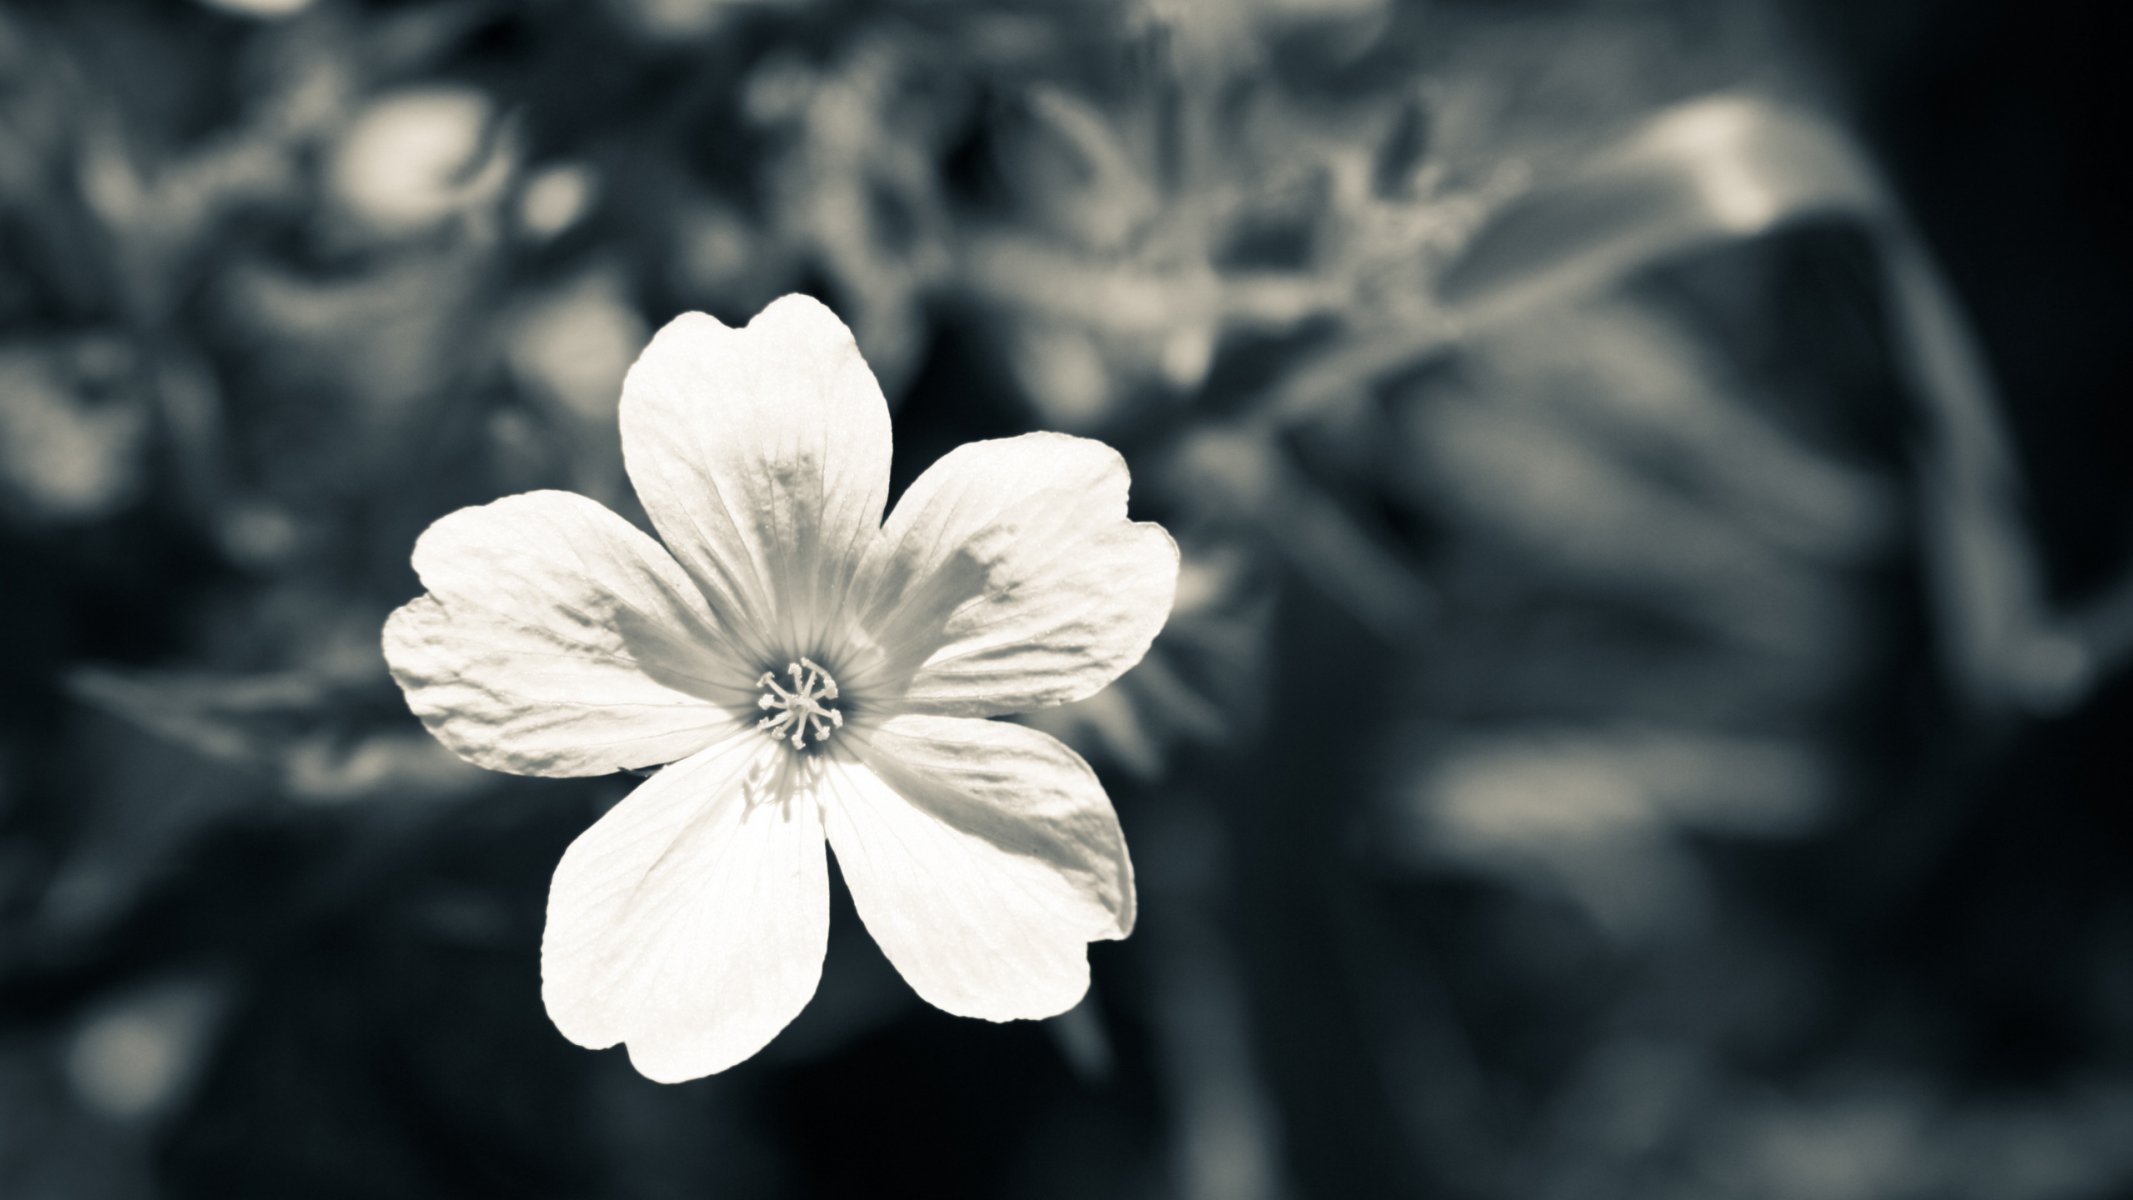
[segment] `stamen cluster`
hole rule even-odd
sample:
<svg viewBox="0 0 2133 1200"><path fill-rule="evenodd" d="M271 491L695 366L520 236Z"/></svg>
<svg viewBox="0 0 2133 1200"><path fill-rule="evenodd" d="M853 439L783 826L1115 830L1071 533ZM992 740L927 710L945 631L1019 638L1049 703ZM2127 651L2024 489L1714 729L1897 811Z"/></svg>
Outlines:
<svg viewBox="0 0 2133 1200"><path fill-rule="evenodd" d="M837 685L827 671L805 656L787 666L793 684L789 690L778 682L774 671L765 671L756 684L764 690L758 706L771 712L756 724L775 738L788 739L795 750L804 748L806 736L811 732L817 745L827 740L832 730L844 726L841 711L833 705L840 695Z"/></svg>

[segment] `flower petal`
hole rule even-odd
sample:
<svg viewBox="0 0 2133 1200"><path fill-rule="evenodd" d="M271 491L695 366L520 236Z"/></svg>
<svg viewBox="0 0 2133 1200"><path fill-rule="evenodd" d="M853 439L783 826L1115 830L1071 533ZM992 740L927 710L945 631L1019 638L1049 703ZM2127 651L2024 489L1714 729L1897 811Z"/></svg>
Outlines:
<svg viewBox="0 0 2133 1200"><path fill-rule="evenodd" d="M888 405L847 329L823 304L801 294L774 301L743 329L735 330L700 312L679 316L658 333L626 377L620 413L624 457L633 485L662 538L702 586L714 610L762 669L777 669L797 655L818 653L832 615L842 603L854 566L878 533L886 497L891 444Z"/></svg>
<svg viewBox="0 0 2133 1200"><path fill-rule="evenodd" d="M703 748L736 725L727 705L746 706L754 698L745 667L721 637L704 602L684 572L655 541L594 500L564 492L535 492L457 511L434 522L415 545L413 564L428 592L395 612L384 629L384 654L411 707L435 736L464 758L490 769L536 775L590 775L673 761Z"/></svg>
<svg viewBox="0 0 2133 1200"><path fill-rule="evenodd" d="M812 794L791 786L796 758L751 730L669 767L638 788L570 845L553 877L542 949L542 995L550 1017L567 1039L592 1049L627 1043L631 1061L648 1079L676 1082L719 1072L753 1055L790 1022L816 991L828 940L828 883L819 806Z"/></svg>
<svg viewBox="0 0 2133 1200"><path fill-rule="evenodd" d="M860 622L871 630L881 657L855 672L858 689L903 694L900 710L972 716L1014 712L1076 700L1097 692L1141 659L1172 609L1179 566L1177 546L1159 525L1126 520L1129 475L1121 456L1100 441L1042 433L964 445L944 456L915 481L900 501L863 576L867 599Z"/></svg>
<svg viewBox="0 0 2133 1200"><path fill-rule="evenodd" d="M1003 722L918 716L853 730L856 755L840 758L825 777L822 796L826 830L856 907L885 954L920 996L950 1013L999 1021L1054 1016L1077 1004L1088 986L1086 942L1126 937L1136 917L1132 869L1113 808L1093 772L1071 749L1045 734Z"/></svg>

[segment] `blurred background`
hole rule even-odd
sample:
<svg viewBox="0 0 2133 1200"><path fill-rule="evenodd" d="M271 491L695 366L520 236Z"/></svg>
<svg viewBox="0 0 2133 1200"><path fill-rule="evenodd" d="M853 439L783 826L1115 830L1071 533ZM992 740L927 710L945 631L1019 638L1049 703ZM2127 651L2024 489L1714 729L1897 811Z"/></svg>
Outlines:
<svg viewBox="0 0 2133 1200"><path fill-rule="evenodd" d="M1354 1197L2076 1200L2133 1194L2133 482L2122 51L2073 4L1809 0L601 0L108 0L0 7L0 1194L13 1199L189 1197ZM465 767L427 738L382 669L379 624L414 593L413 538L450 509L541 486L581 490L641 519L619 467L619 378L654 328L690 308L736 323L792 289L822 296L853 325L895 408L897 488L955 443L1043 427L1106 438L1132 461L1136 515L1166 522L1186 551L1179 606L1148 660L1102 696L1028 719L1074 743L1103 773L1134 850L1143 902L1133 938L1095 946L1091 997L1060 1020L998 1027L931 1011L894 976L839 893L821 993L766 1053L720 1077L667 1088L562 1040L541 1012L536 961L546 882L563 848L634 780L526 781Z"/></svg>

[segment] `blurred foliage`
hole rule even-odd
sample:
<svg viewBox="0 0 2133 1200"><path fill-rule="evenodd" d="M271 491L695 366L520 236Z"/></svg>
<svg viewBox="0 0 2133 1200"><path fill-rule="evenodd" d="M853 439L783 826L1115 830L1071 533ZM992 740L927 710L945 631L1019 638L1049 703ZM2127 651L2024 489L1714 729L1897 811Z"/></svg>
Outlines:
<svg viewBox="0 0 2133 1200"><path fill-rule="evenodd" d="M2057 615L1977 350L1898 208L1828 119L1815 67L1761 3L1069 0L105 1L0 13L0 1043L0 1193L9 1196L836 1196L916 1180L933 1196L2104 1197L2133 1189L2133 895L2122 755L2131 587ZM1146 662L1102 696L1029 718L1087 753L1117 798L1146 899L1134 939L1097 948L1091 1001L1041 1027L956 1022L911 997L840 899L821 994L769 1052L722 1077L667 1089L561 1041L539 1009L536 956L547 877L564 845L632 781L516 781L453 760L408 716L376 650L382 616L416 590L406 553L425 524L457 506L539 486L578 489L635 516L614 433L618 382L653 327L685 308L734 321L799 288L844 314L897 407L897 486L960 441L1046 427L1104 436L1133 462L1136 513L1170 525L1187 554L1176 615Z"/></svg>

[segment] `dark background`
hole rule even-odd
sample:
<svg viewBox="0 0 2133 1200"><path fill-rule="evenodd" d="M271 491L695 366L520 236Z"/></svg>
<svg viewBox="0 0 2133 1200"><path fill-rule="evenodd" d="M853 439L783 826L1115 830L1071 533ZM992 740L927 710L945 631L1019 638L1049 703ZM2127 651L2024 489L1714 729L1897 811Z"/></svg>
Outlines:
<svg viewBox="0 0 2133 1200"><path fill-rule="evenodd" d="M281 18L203 4L0 5L0 1196L1274 1196L2103 1198L2133 1193L2133 683L2133 441L2127 395L2122 52L2088 5L1639 1L1293 4L666 2L316 4ZM1039 427L1103 436L1133 463L1135 515L1164 521L1187 553L1179 608L1148 662L1096 700L1035 718L1098 765L1133 846L1143 905L1132 939L1094 947L1091 1000L1059 1021L993 1027L928 1010L876 952L840 892L821 993L768 1051L720 1077L666 1088L561 1040L538 1003L540 906L561 849L631 782L513 780L457 764L408 715L376 651L383 615L417 591L406 553L430 519L511 491L568 486L631 512L614 438L615 383L653 327L691 307L736 323L787 290L817 293L849 320L896 406L898 487L953 444ZM1722 91L1861 145L1891 190L1712 238L1661 189L1606 210L1651 123ZM1561 261L1615 265L1476 315L1447 279L1546 280ZM1933 348L1902 336L1908 286L1954 298L1971 327ZM1924 380L1969 352L1990 365L1989 421ZM1821 161L1769 151L1769 180L1816 182ZM1899 276L1888 247L1915 228L1931 262Z"/></svg>

